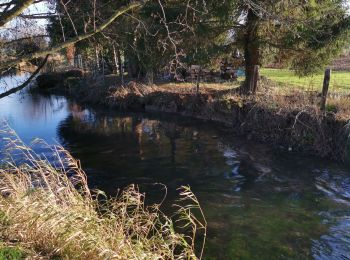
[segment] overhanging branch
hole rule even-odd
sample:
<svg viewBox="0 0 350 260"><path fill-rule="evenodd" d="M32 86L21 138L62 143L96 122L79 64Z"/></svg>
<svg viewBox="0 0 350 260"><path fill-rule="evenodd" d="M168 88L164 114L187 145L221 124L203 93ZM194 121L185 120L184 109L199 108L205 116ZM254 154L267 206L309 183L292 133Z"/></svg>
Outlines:
<svg viewBox="0 0 350 260"><path fill-rule="evenodd" d="M14 3L15 5L13 8L8 11L1 14L0 19L0 28L2 27L7 23L18 16L27 8L36 1L34 0L19 0Z"/></svg>
<svg viewBox="0 0 350 260"><path fill-rule="evenodd" d="M41 70L47 62L48 58L51 55L46 55L45 59L44 60L41 64L35 71L25 82L20 85L5 92L1 94L0 95L0 99L10 95L19 91L26 87L33 79Z"/></svg>

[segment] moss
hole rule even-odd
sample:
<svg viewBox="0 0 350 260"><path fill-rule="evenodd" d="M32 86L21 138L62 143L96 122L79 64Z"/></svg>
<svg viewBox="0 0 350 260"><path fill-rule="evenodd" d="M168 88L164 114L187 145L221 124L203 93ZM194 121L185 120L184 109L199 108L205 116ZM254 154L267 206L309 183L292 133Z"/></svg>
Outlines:
<svg viewBox="0 0 350 260"><path fill-rule="evenodd" d="M328 230L328 225L324 224L314 207L325 209L327 208L327 201L316 201L312 198L306 197L299 201L293 201L282 195L268 197L265 201L244 200L244 206L240 207L228 208L227 211L223 210L222 215L222 221L233 231L225 237L220 234L216 234L219 238L215 241L211 241L207 244L206 251L206 259L294 259L307 259L312 258L312 240L317 239ZM216 226L211 221L211 215L210 212L206 214L209 221L209 226ZM208 233L216 231L209 229ZM219 254L221 258L216 258ZM227 243L222 241L230 241Z"/></svg>
<svg viewBox="0 0 350 260"><path fill-rule="evenodd" d="M4 246L0 246L0 260L11 260L24 259L25 257L25 253L18 247L12 247Z"/></svg>
<svg viewBox="0 0 350 260"><path fill-rule="evenodd" d="M332 112L337 113L338 110L336 105L332 104L327 104L326 107L326 111L328 112Z"/></svg>

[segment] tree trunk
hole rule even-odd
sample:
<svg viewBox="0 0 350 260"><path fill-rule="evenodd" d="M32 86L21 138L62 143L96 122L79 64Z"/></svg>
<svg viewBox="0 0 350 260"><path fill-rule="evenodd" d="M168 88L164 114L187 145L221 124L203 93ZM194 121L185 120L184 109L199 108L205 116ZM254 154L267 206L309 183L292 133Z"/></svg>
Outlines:
<svg viewBox="0 0 350 260"><path fill-rule="evenodd" d="M259 18L252 9L249 9L248 12L246 26L246 31L244 39L244 47L245 69L245 74L246 78L243 86L242 87L242 94L249 94L253 91L251 82L252 82L254 75L254 65L260 65L260 46L258 36L258 32Z"/></svg>
<svg viewBox="0 0 350 260"><path fill-rule="evenodd" d="M119 75L121 79L122 84L124 84L124 76L123 65L121 56L121 52L120 52L119 48L115 51L117 51L117 57L118 65Z"/></svg>
<svg viewBox="0 0 350 260"><path fill-rule="evenodd" d="M66 48L66 54L67 60L70 66L75 66L75 50L76 52L74 44L71 45Z"/></svg>
<svg viewBox="0 0 350 260"><path fill-rule="evenodd" d="M148 69L146 73L146 77L147 85L152 86L154 83L154 73L153 69Z"/></svg>
<svg viewBox="0 0 350 260"><path fill-rule="evenodd" d="M112 47L113 51L113 56L114 66L113 71L114 73L117 72L118 68L118 59L115 46L113 43Z"/></svg>

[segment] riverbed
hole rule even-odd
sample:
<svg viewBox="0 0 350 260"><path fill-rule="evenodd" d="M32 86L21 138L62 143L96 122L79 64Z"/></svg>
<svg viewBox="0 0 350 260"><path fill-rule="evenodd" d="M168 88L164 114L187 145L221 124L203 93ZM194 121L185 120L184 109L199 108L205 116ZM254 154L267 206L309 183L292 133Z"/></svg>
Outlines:
<svg viewBox="0 0 350 260"><path fill-rule="evenodd" d="M141 191L146 193L146 200L150 203L162 200L165 191L162 183L167 186L167 198L163 209L170 214L172 205L178 197L177 188L183 185L189 185L200 201L208 222L208 239L204 255L205 259L350 259L350 170L348 166L325 160L274 150L266 144L255 143L242 136L233 136L229 128L223 125L169 114L119 112L97 107L84 106L60 96L31 95L24 92L0 99L0 120L5 120L17 133L22 140L28 144L36 138L40 138L51 144L61 144L79 160L87 174L90 187L103 190L110 195L116 195L119 189L133 183L139 185Z"/></svg>

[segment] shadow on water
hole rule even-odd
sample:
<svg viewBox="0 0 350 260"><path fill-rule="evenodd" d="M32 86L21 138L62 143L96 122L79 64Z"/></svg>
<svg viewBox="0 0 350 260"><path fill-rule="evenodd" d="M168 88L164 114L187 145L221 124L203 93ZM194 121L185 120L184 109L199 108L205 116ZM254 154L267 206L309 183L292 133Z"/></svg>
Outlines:
<svg viewBox="0 0 350 260"><path fill-rule="evenodd" d="M101 189L112 195L120 188L133 183L140 185L149 202L158 201L163 197L164 191L158 182L168 186L168 204L164 205L166 212L177 197L176 189L182 185L189 185L200 200L208 221L208 241L205 253L206 259L347 259L350 251L350 168L322 160L295 155L285 154L270 150L268 146L255 143L231 135L229 129L222 126L193 119L164 114L116 113L97 108L93 109L82 107L61 97L25 96L20 97L10 97L0 100L0 119L5 118L26 142L35 137L43 138L52 144L55 139L66 147L76 158L80 159L85 170L91 187Z"/></svg>

